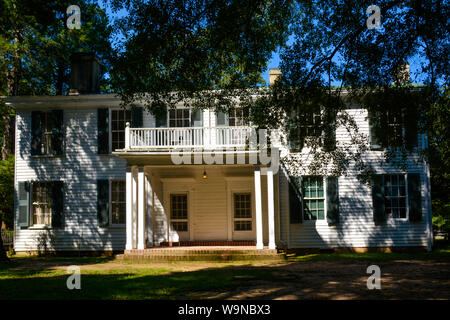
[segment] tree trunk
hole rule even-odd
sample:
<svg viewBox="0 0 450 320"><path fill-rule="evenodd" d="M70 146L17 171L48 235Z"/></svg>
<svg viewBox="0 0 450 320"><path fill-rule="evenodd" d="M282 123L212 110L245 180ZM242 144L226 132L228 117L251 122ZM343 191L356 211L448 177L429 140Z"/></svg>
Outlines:
<svg viewBox="0 0 450 320"><path fill-rule="evenodd" d="M6 252L4 248L3 240L1 234L2 218L2 214L0 214L0 261L9 261L9 257L8 259Z"/></svg>

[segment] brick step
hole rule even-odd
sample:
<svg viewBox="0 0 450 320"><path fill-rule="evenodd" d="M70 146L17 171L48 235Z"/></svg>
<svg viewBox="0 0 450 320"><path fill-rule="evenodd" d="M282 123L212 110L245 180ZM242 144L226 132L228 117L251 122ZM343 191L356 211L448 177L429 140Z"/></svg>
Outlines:
<svg viewBox="0 0 450 320"><path fill-rule="evenodd" d="M156 262L179 261L284 261L284 255L280 254L212 254L188 255L151 255L123 254L118 256L117 254L116 259L124 261L139 262Z"/></svg>
<svg viewBox="0 0 450 320"><path fill-rule="evenodd" d="M124 253L127 255L141 255L148 256L171 255L183 255L187 256L192 255L206 255L210 254L219 255L272 255L277 255L277 250L273 249L273 250L268 249L262 250L241 250L237 249L227 250L216 249L218 250L210 249L187 249L189 250L181 249L158 249L154 250L150 249L151 250L128 250Z"/></svg>

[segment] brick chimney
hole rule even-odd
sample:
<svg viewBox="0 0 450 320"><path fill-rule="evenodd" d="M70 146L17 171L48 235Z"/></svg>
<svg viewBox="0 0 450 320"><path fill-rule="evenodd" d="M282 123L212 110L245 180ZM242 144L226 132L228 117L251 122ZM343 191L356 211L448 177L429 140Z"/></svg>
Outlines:
<svg viewBox="0 0 450 320"><path fill-rule="evenodd" d="M100 81L101 77L100 70L100 64L98 59L94 53L76 53L71 56L71 65L70 86L69 95L86 94L95 94L100 92Z"/></svg>
<svg viewBox="0 0 450 320"><path fill-rule="evenodd" d="M274 85L275 81L280 77L281 77L281 69L277 68L270 68L269 71L269 84L270 86Z"/></svg>

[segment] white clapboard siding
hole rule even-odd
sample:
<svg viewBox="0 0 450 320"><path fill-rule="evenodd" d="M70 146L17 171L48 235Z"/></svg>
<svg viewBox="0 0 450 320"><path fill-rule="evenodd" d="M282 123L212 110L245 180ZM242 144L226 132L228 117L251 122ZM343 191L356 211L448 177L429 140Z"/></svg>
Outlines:
<svg viewBox="0 0 450 320"><path fill-rule="evenodd" d="M429 196L426 192L425 183L427 178L424 164L418 155L410 155L407 162L407 172L421 174L422 197L422 222L412 223L405 221L398 221L388 220L386 224L376 226L373 220L372 194L370 186L361 183L356 177L356 172L349 171L347 175L339 177L340 223L331 227L325 220L319 221L306 221L296 224L291 224L289 220L289 196L286 172L280 170L280 200L281 240L293 248L322 248L345 247L360 247L427 246L427 200ZM401 173L401 169L389 163L382 163L383 157L383 151L370 151L365 155L365 159L379 173ZM369 127L366 110L354 108L348 111L356 121L361 132L369 137ZM342 128L337 128L336 134L337 142L347 144L351 141L346 130ZM297 156L302 166L306 167L310 161L306 154L298 154ZM419 138L419 147L421 147L421 140Z"/></svg>
<svg viewBox="0 0 450 320"><path fill-rule="evenodd" d="M63 156L57 157L31 157L31 110L17 110L16 125L16 188L19 181L42 180L64 180L65 194L64 204L65 226L63 230L54 230L55 240L54 250L120 250L124 248L125 242L125 228L99 228L97 220L97 179L125 179L125 160L111 155L97 155L97 107L91 109L81 108L64 108L65 151ZM16 225L15 246L16 251L36 250L38 238L45 230L22 229ZM145 112L143 121L145 125L153 125L154 121L152 116Z"/></svg>

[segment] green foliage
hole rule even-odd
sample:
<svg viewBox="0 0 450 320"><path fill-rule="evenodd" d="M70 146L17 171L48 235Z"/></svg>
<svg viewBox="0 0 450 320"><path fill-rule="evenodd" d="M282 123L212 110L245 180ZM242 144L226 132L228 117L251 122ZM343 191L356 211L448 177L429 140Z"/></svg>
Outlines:
<svg viewBox="0 0 450 320"><path fill-rule="evenodd" d="M106 14L98 5L87 0L76 2L82 11L81 29L68 29L66 25L67 16L66 9L72 2L63 0L48 1L13 0L15 1L0 1L0 22L3 27L0 32L0 54L2 58L0 64L1 71L0 76L2 91L7 91L9 95L59 95L67 93L70 68L70 55L76 52L95 52L100 59L103 73L109 71L111 48L109 40L111 31ZM107 79L103 78L102 85L104 89L108 86Z"/></svg>
<svg viewBox="0 0 450 320"><path fill-rule="evenodd" d="M13 227L14 213L13 215L14 201L14 156L10 156L7 160L0 160L0 214L8 229L12 229Z"/></svg>
<svg viewBox="0 0 450 320"><path fill-rule="evenodd" d="M126 104L142 98L153 113L163 105L172 106L179 101L192 105L207 107L213 105L230 105L238 89L245 90L264 84L261 76L273 51L287 40L288 28L292 14L290 5L293 1L264 1L260 0L210 1L148 1L134 0L124 2L112 0L113 7L117 10L124 8L130 13L116 22L118 34L123 37L113 64L112 81Z"/></svg>

